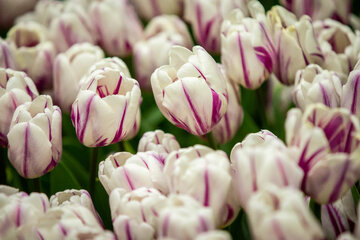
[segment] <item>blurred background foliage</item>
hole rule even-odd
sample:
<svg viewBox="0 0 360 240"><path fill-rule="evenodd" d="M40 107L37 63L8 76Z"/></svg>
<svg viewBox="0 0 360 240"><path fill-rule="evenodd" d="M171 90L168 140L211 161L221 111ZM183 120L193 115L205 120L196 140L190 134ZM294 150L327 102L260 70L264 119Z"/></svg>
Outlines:
<svg viewBox="0 0 360 240"><path fill-rule="evenodd" d="M89 190L89 184L90 162L92 149L83 146L78 140L69 115L63 113L63 151L61 161L55 169L40 178L40 190L50 196L55 193L67 189L85 189ZM262 87L255 91L243 89L241 89L241 100L244 112L244 116L243 123L233 139L229 142L218 147L229 155L232 148L236 143L242 141L247 134L258 131L262 129L268 129L284 141L285 136L284 125L286 114L286 110L293 105L288 106L284 109L281 103L280 89L275 90L271 100L271 122L266 115L266 106L269 105L268 88L269 83L265 82ZM123 150L135 153L140 138L147 131L161 129L165 132L171 133L175 136L182 147L186 147L198 144L208 145L206 138L201 138L192 135L183 130L176 127L164 118L157 106L151 92L142 92L141 119L141 126L139 132L136 137L129 141L100 148L98 154L98 162L103 161L110 154ZM112 225L108 200L108 195L100 183L98 179L96 179L95 191L92 197L95 207L99 213L107 229L112 229ZM8 161L6 149L1 149L1 157L6 166L7 184L27 192L35 191L34 181L22 179ZM233 224L227 228L231 233L234 239L251 239L245 215L241 213ZM261 0L266 10L279 3L275 0ZM133 77L135 78L132 57L123 59L128 66ZM360 15L360 1L353 0L353 12ZM5 38L8 30L0 30L1 37ZM216 61L220 61L220 56L213 56Z"/></svg>

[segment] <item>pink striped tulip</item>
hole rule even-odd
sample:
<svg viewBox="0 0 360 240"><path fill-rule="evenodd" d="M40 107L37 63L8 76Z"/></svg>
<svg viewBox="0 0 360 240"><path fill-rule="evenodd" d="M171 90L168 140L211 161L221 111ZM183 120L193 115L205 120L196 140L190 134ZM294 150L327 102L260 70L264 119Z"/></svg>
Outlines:
<svg viewBox="0 0 360 240"><path fill-rule="evenodd" d="M343 85L343 89L341 101L341 107L348 109L352 114L356 115L359 120L360 118L360 99L358 95L360 91L360 64L359 67L351 72L348 77L348 78L347 82Z"/></svg>
<svg viewBox="0 0 360 240"><path fill-rule="evenodd" d="M230 166L229 161L225 153L221 151L215 151L207 147L200 145L196 145L191 147L172 152L166 159L164 170L164 174L167 182L170 189L170 193L177 193L190 195L205 207L209 207L213 210L215 225L220 226L226 223L228 212L233 210L227 202L227 196L230 189L231 179Z"/></svg>
<svg viewBox="0 0 360 240"><path fill-rule="evenodd" d="M287 115L286 124L287 141L288 145L298 149L297 159L298 165L304 170L304 177L301 184L301 189L316 201L320 203L331 203L342 197L360 177L359 136L360 127L358 120L345 109L341 108L330 109L321 104L316 104L308 107L303 115L299 109L290 110Z"/></svg>
<svg viewBox="0 0 360 240"><path fill-rule="evenodd" d="M178 15L182 14L183 0L131 0L131 3L134 5L135 9L140 16L145 19L150 20L156 16L161 15L169 14L170 15Z"/></svg>
<svg viewBox="0 0 360 240"><path fill-rule="evenodd" d="M170 195L167 205L163 208L159 215L159 221L157 229L158 236L160 239L171 238L181 240L194 239L198 235L204 232L215 230L215 225L212 211L209 207L204 207L198 202L189 196L185 195L178 194L174 195Z"/></svg>
<svg viewBox="0 0 360 240"><path fill-rule="evenodd" d="M305 69L297 71L295 82L295 88L293 92L293 96L296 106L300 108L304 111L306 107L314 103L322 103L327 106L331 108L339 107L340 105L343 90L342 89L342 81L336 73L327 70L323 70L319 65L310 64Z"/></svg>
<svg viewBox="0 0 360 240"><path fill-rule="evenodd" d="M16 69L26 72L33 80L39 90L42 90L51 88L52 82L52 76L53 60L56 53L55 48L52 42L48 40L48 34L44 26L34 22L28 22L24 23L20 23L12 27L8 33L6 40L9 42L11 51L15 59Z"/></svg>
<svg viewBox="0 0 360 240"><path fill-rule="evenodd" d="M134 219L133 219L126 215L120 215L113 219L113 228L117 239L133 239L150 240L154 239L155 233L153 228L148 224L144 222L139 222Z"/></svg>
<svg viewBox="0 0 360 240"><path fill-rule="evenodd" d="M163 66L155 70L151 77L151 82L152 88L156 102L160 110L166 118L176 126L184 129L190 133L196 135L203 135L209 132L221 119L224 115L227 108L228 96L225 79L216 63L208 53L201 46L195 46L192 51L180 46L173 46L170 52L170 65Z"/></svg>
<svg viewBox="0 0 360 240"><path fill-rule="evenodd" d="M246 19L240 9L231 12L223 22L221 36L221 49L223 65L229 78L233 81L239 83L246 88L253 89L258 88L269 76L272 73L274 64L272 45L271 40L269 40L264 22L260 19L265 17L265 11L260 3L255 1L248 4L254 18L247 17ZM257 65L257 69L255 72L251 67Z"/></svg>
<svg viewBox="0 0 360 240"><path fill-rule="evenodd" d="M38 92L33 82L25 73L11 70L12 69L6 69L0 68L0 108L2 113L0 116L0 146L7 146L8 144L7 135L9 131L12 118L15 111L18 106L26 102L30 102L31 101L38 96Z"/></svg>
<svg viewBox="0 0 360 240"><path fill-rule="evenodd" d="M271 141L265 141L259 137L262 133L249 134L242 143L235 145L231 153L231 160L236 190L240 205L245 208L249 201L249 200L255 193L264 189L270 184L282 187L300 188L301 183L303 176L303 170L292 160L293 152L285 146L283 142L277 138L268 136Z"/></svg>
<svg viewBox="0 0 360 240"><path fill-rule="evenodd" d="M141 93L139 85L137 81L118 69L106 68L94 71L86 80L83 84L75 101L72 106L71 119L76 130L77 136L81 143L89 147L104 146L121 141L126 138L131 131L135 123L138 110L140 105Z"/></svg>
<svg viewBox="0 0 360 240"><path fill-rule="evenodd" d="M270 185L267 188L260 191L253 195L247 204L246 211L250 224L251 231L254 239L261 240L271 240L282 239L287 240L300 239L306 239L313 240L324 239L324 235L319 224L306 205L303 194L299 190L288 188L280 188Z"/></svg>
<svg viewBox="0 0 360 240"><path fill-rule="evenodd" d="M99 44L108 54L123 57L131 54L134 44L141 39L143 32L142 26L132 6L128 2L127 0L107 0L103 1L93 1L89 8L89 13L99 39Z"/></svg>
<svg viewBox="0 0 360 240"><path fill-rule="evenodd" d="M9 144L8 156L10 161L20 175L26 178L37 178L52 170L57 165L60 160L62 151L62 117L60 108L52 104L51 96L42 95L37 97L31 102L27 102L20 106L16 109L12 119L9 132L7 136Z"/></svg>
<svg viewBox="0 0 360 240"><path fill-rule="evenodd" d="M141 152L154 151L160 154L164 154L166 156L165 157L172 152L180 149L180 146L176 139L172 134L166 133L165 133L161 130L154 130L156 131L151 131L144 133L139 142L138 148L138 152Z"/></svg>
<svg viewBox="0 0 360 240"><path fill-rule="evenodd" d="M10 47L8 43L4 40L1 37L0 40L0 67L3 68L9 68L14 69L16 68L15 61L14 57L10 49Z"/></svg>
<svg viewBox="0 0 360 240"><path fill-rule="evenodd" d="M228 96L228 107L226 112L222 119L216 124L212 130L212 133L216 142L219 144L223 144L231 140L234 136L241 125L243 120L243 110L240 101L241 99L239 86L230 80L226 77L227 82ZM225 70L222 68L223 72Z"/></svg>

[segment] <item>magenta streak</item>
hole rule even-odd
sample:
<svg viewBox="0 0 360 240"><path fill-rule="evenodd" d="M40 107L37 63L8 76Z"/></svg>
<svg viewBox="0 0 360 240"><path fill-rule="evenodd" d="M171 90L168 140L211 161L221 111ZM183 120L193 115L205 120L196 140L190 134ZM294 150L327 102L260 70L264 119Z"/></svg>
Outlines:
<svg viewBox="0 0 360 240"><path fill-rule="evenodd" d="M354 86L354 91L352 100L351 109L351 113L355 114L357 109L356 110L357 106L357 103L356 105L358 98L358 87L360 79L360 75L359 73L356 77L356 78Z"/></svg>
<svg viewBox="0 0 360 240"><path fill-rule="evenodd" d="M13 111L17 108L17 105L16 96L15 96L13 91L10 91L9 94L10 95L13 107L14 110Z"/></svg>
<svg viewBox="0 0 360 240"><path fill-rule="evenodd" d="M3 53L4 58L4 62L5 66L3 67L7 68L10 68L9 63L7 50L4 45L5 44L1 44L1 48Z"/></svg>
<svg viewBox="0 0 360 240"><path fill-rule="evenodd" d="M273 229L275 234L278 238L280 240L286 240L286 239L283 234L281 228L279 224L276 220L275 218L272 222Z"/></svg>
<svg viewBox="0 0 360 240"><path fill-rule="evenodd" d="M345 226L343 224L341 217L340 217L338 212L336 208L335 207L331 205L331 207L336 216L336 217L338 220L339 225L342 232L345 232L346 230Z"/></svg>
<svg viewBox="0 0 360 240"><path fill-rule="evenodd" d="M203 233L204 232L208 231L208 227L206 222L204 218L201 216L199 216L199 220L201 225L201 229Z"/></svg>
<svg viewBox="0 0 360 240"><path fill-rule="evenodd" d="M143 207L141 205L141 211L142 219L145 223L146 221L147 223L146 218Z"/></svg>
<svg viewBox="0 0 360 240"><path fill-rule="evenodd" d="M36 228L36 233L39 239L41 240L45 240L43 236L39 230L37 229Z"/></svg>
<svg viewBox="0 0 360 240"><path fill-rule="evenodd" d="M302 46L300 40L299 34L297 30L296 31L297 41L301 49L301 50L303 57L304 60L306 65L309 65L309 62L305 54Z"/></svg>
<svg viewBox="0 0 360 240"><path fill-rule="evenodd" d="M228 211L227 216L225 223L228 223L234 216L234 210L231 205L227 204L226 203L227 213Z"/></svg>
<svg viewBox="0 0 360 240"><path fill-rule="evenodd" d="M335 233L336 237L340 235L341 231L339 228L337 221L335 217L332 212L332 209L334 208L330 208L331 204L329 204L325 206L328 213L329 218L332 226ZM339 218L338 220L340 220Z"/></svg>
<svg viewBox="0 0 360 240"><path fill-rule="evenodd" d="M24 150L23 167L23 171L24 177L27 177L27 172L28 168L27 170L28 153L28 142L30 127L30 123L28 123L30 122L26 123L24 146Z"/></svg>
<svg viewBox="0 0 360 240"><path fill-rule="evenodd" d="M204 177L205 190L204 188L204 201L203 205L207 207L208 206L209 206L210 191L209 186L209 178L208 167L206 164L205 168Z"/></svg>
<svg viewBox="0 0 360 240"><path fill-rule="evenodd" d="M60 230L64 237L65 236L67 235L67 231L63 224L60 222L59 221L58 226Z"/></svg>
<svg viewBox="0 0 360 240"><path fill-rule="evenodd" d="M87 88L88 91L89 89L95 80L95 77L93 77L90 83Z"/></svg>
<svg viewBox="0 0 360 240"><path fill-rule="evenodd" d="M313 8L313 4L311 4L313 0L304 0L303 3L304 14L311 16L312 16L313 10L312 12Z"/></svg>
<svg viewBox="0 0 360 240"><path fill-rule="evenodd" d="M276 51L274 46L266 30L265 29L263 22L261 22L259 23L262 31L265 36L266 39L270 46L271 50L273 54L276 54Z"/></svg>
<svg viewBox="0 0 360 240"><path fill-rule="evenodd" d="M34 93L30 90L29 86L25 86L27 87L25 88L27 93L31 98L33 100L35 97Z"/></svg>
<svg viewBox="0 0 360 240"><path fill-rule="evenodd" d="M329 144L332 152L337 152L341 150L340 147L343 142L345 135L344 129L341 129L337 134L332 136L331 139L330 141L329 139Z"/></svg>
<svg viewBox="0 0 360 240"><path fill-rule="evenodd" d="M127 102L126 100L123 113L119 127L116 133L112 142L113 143L120 141L120 140L123 135L123 124L124 120L127 110Z"/></svg>
<svg viewBox="0 0 360 240"><path fill-rule="evenodd" d="M200 69L194 65L193 64L194 67L199 73L203 79L207 82L207 78L203 75L202 71L198 70Z"/></svg>
<svg viewBox="0 0 360 240"><path fill-rule="evenodd" d="M21 205L20 202L17 206L16 215L16 225L18 228L21 224Z"/></svg>
<svg viewBox="0 0 360 240"><path fill-rule="evenodd" d="M51 143L52 137L52 131L50 118L47 116L48 123L49 133L49 140Z"/></svg>
<svg viewBox="0 0 360 240"><path fill-rule="evenodd" d="M158 5L157 0L149 0L151 1L152 11L153 9L153 14L156 16L161 14L161 12Z"/></svg>
<svg viewBox="0 0 360 240"><path fill-rule="evenodd" d="M256 192L258 188L257 185L256 169L254 156L252 155L250 155L250 166L251 170L252 184L253 191Z"/></svg>
<svg viewBox="0 0 360 240"><path fill-rule="evenodd" d="M186 90L185 86L182 80L181 81L181 82L184 94L185 94L187 101L194 116L200 128L202 133L204 133L206 132L206 128L203 124L201 119L192 103L192 102L189 95Z"/></svg>
<svg viewBox="0 0 360 240"><path fill-rule="evenodd" d="M324 132L327 138L327 139L331 139L336 132L336 131L340 125L341 127L342 121L342 117L339 115L336 116L331 118L330 120L323 129Z"/></svg>
<svg viewBox="0 0 360 240"><path fill-rule="evenodd" d="M340 176L335 186L334 187L332 192L329 198L329 202L333 202L333 201L337 200L338 197L340 193L342 184L344 183L346 175L346 173L348 170L350 166L350 162L348 158L345 163Z"/></svg>
<svg viewBox="0 0 360 240"><path fill-rule="evenodd" d="M323 99L324 103L324 105L331 107L330 104L331 104L329 98L329 97L324 87L320 82L319 85Z"/></svg>
<svg viewBox="0 0 360 240"><path fill-rule="evenodd" d="M212 105L212 123L213 125L219 122L221 115L219 113L222 103L220 99L218 94L212 89L211 90L213 102Z"/></svg>
<svg viewBox="0 0 360 240"><path fill-rule="evenodd" d="M350 124L350 125L346 140L345 145L342 150L341 148L340 151L347 153L350 153L352 149L351 150L352 144L352 133L354 126L351 121Z"/></svg>
<svg viewBox="0 0 360 240"><path fill-rule="evenodd" d="M86 226L87 224L85 220L84 220L80 214L79 215L77 211L76 213L75 209L73 212L75 216L76 214L76 216L82 223L82 224Z"/></svg>
<svg viewBox="0 0 360 240"><path fill-rule="evenodd" d="M130 229L130 225L128 220L126 220L125 225L126 236L128 240L132 240L131 232Z"/></svg>
<svg viewBox="0 0 360 240"><path fill-rule="evenodd" d="M42 204L44 214L45 213L47 209L46 206L45 200L41 197L40 197Z"/></svg>
<svg viewBox="0 0 360 240"><path fill-rule="evenodd" d="M147 163L143 158L139 156L142 161L146 167L148 170L149 168L149 167Z"/></svg>
<svg viewBox="0 0 360 240"><path fill-rule="evenodd" d="M65 41L68 46L71 46L73 42L71 38L71 28L68 27L70 26L65 26L64 22L60 20L59 24L60 30L62 33L64 37L64 39Z"/></svg>
<svg viewBox="0 0 360 240"><path fill-rule="evenodd" d="M231 135L231 133L230 124L229 119L227 112L224 116L225 124L226 131L227 135L227 139L229 139Z"/></svg>
<svg viewBox="0 0 360 240"><path fill-rule="evenodd" d="M160 144L160 141L156 133L155 136L156 144Z"/></svg>
<svg viewBox="0 0 360 240"><path fill-rule="evenodd" d="M113 92L114 95L117 95L119 92L122 81L122 77L120 74L120 77L118 81L117 85Z"/></svg>
<svg viewBox="0 0 360 240"><path fill-rule="evenodd" d="M177 127L184 129L187 131L191 133L192 132L190 128L187 125L187 124L182 121L177 119L169 112L168 113L171 119Z"/></svg>
<svg viewBox="0 0 360 240"><path fill-rule="evenodd" d="M276 158L276 163L280 171L281 175L284 185L284 186L288 186L289 184L286 174L286 172L282 163L280 159L278 158Z"/></svg>
<svg viewBox="0 0 360 240"><path fill-rule="evenodd" d="M257 58L264 66L269 73L271 73L273 68L272 60L270 55L264 47L260 46L256 47L254 47L255 53Z"/></svg>
<svg viewBox="0 0 360 240"><path fill-rule="evenodd" d="M162 227L162 237L166 237L168 234L168 227L170 220L170 216L169 214L165 216Z"/></svg>
<svg viewBox="0 0 360 240"><path fill-rule="evenodd" d="M79 122L80 133L78 135L80 141L83 142L84 137L86 128L87 128L87 126L89 118L90 110L92 102L95 96L94 94L89 100L87 105L86 108L86 113L85 118L83 122L83 124L80 124ZM80 112L78 112L78 115L80 115ZM80 119L80 116L79 117ZM80 126L81 125L83 126Z"/></svg>
<svg viewBox="0 0 360 240"><path fill-rule="evenodd" d="M240 33L237 35L238 39L238 43L240 54L242 67L244 80L247 87L251 87L251 83L249 77L249 73L246 65L245 58L243 50L242 42L241 40Z"/></svg>
<svg viewBox="0 0 360 240"><path fill-rule="evenodd" d="M124 165L123 169L125 177L131 189L132 190L136 189L135 188L133 185L131 180L129 176L125 167Z"/></svg>

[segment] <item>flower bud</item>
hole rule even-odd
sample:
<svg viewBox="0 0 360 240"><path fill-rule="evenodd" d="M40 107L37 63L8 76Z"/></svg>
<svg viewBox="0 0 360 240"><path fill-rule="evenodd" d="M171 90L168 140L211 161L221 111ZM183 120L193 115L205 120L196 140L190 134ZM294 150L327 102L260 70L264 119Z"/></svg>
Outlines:
<svg viewBox="0 0 360 240"><path fill-rule="evenodd" d="M71 119L76 130L77 136L81 143L89 147L104 146L123 140L132 129L135 123L140 102L141 94L138 82L136 80L129 77L123 72L116 69L106 68L94 71L86 80L82 86L75 101L72 106Z"/></svg>
<svg viewBox="0 0 360 240"><path fill-rule="evenodd" d="M226 201L231 182L230 166L229 161L225 153L221 151L215 151L207 147L199 145L185 149L181 149L173 152L167 157L164 169L164 174L167 180L171 193L177 193L190 195L199 202L206 207L209 207L213 210L215 223L220 227L223 223L224 215L228 215L226 206L227 202Z"/></svg>
<svg viewBox="0 0 360 240"><path fill-rule="evenodd" d="M247 88L252 89L258 88L269 76L273 69L272 49L269 46L269 41L264 30L264 24L256 18L245 18L240 9L232 11L224 21L222 25L221 42L221 49L223 65L229 78ZM261 4L257 2L252 2L249 6L254 15L265 15L265 11ZM256 70L250 68L253 66L257 66Z"/></svg>
<svg viewBox="0 0 360 240"><path fill-rule="evenodd" d="M99 38L99 44L108 54L123 57L129 55L132 51L134 45L142 36L142 26L134 10L127 0L107 0L103 1L96 1L92 2L89 9L89 13Z"/></svg>
<svg viewBox="0 0 360 240"><path fill-rule="evenodd" d="M15 61L14 57L11 51L9 44L1 38L0 39L0 67L3 68L9 68L14 69L16 68Z"/></svg>
<svg viewBox="0 0 360 240"><path fill-rule="evenodd" d="M7 135L9 131L12 118L15 111L18 106L26 102L32 101L36 97L38 96L38 92L33 82L25 73L11 70L12 69L6 69L0 68L0 89L1 93L0 98L0 108L2 113L0 117L0 146L7 146L8 144Z"/></svg>
<svg viewBox="0 0 360 240"><path fill-rule="evenodd" d="M60 108L52 104L51 96L42 95L37 97L31 102L27 102L21 105L15 110L11 123L9 132L7 136L9 145L8 154L9 160L20 175L26 178L37 178L52 170L57 165L60 160L62 151L62 117Z"/></svg>
<svg viewBox="0 0 360 240"><path fill-rule="evenodd" d="M297 72L295 82L295 88L293 94L294 101L297 107L302 108L300 109L305 110L305 108L313 103L322 103L327 106L333 108L339 107L342 96L342 84L341 80L336 73L324 70L317 65L311 64L304 69Z"/></svg>
<svg viewBox="0 0 360 240"><path fill-rule="evenodd" d="M55 56L55 49L53 43L47 40L47 33L45 28L40 24L33 22L29 22L25 23L20 23L12 27L8 33L6 40L9 42L12 53L14 56L16 65L16 69L26 72L33 80L39 90L42 90L51 88L52 82L52 74L53 60Z"/></svg>
<svg viewBox="0 0 360 240"><path fill-rule="evenodd" d="M10 27L11 27L15 18L25 13L33 8L37 2L37 0L27 0L19 2L10 0L4 0L0 2L0 28L6 29Z"/></svg>
<svg viewBox="0 0 360 240"><path fill-rule="evenodd" d="M221 119L226 112L228 95L227 97L226 81L215 61L211 57L201 46L194 46L193 52L183 47L177 46L173 46L170 52L170 65L163 66L155 70L151 77L151 82L152 88L156 102L160 110L167 119L178 127L182 128L195 135L203 135L209 132Z"/></svg>
<svg viewBox="0 0 360 240"><path fill-rule="evenodd" d="M86 42L93 44L96 42L95 30L93 29L93 25L88 14L84 8L79 4L69 1L65 3L63 12L58 16L52 19L49 32L58 52L64 52L73 45L77 43L81 43Z"/></svg>
<svg viewBox="0 0 360 240"><path fill-rule="evenodd" d="M360 127L357 119L353 116L346 109L340 108L330 109L321 104L316 104L308 107L303 115L301 113L299 109L289 111L286 123L286 133L293 137L287 137L288 145L298 149L297 159L298 165L304 170L304 176L301 186L302 190L316 201L320 203L331 203L343 196L360 177L359 138L359 133Z"/></svg>
<svg viewBox="0 0 360 240"><path fill-rule="evenodd" d="M177 45L183 46L189 48L193 47L190 35L184 23L178 16L163 15L165 16L159 16L150 21L145 30L145 39L136 43L134 47L134 65L137 79L140 81L141 87L148 90L151 89L150 78L155 69L163 65L168 64L169 52L172 46Z"/></svg>
<svg viewBox="0 0 360 240"><path fill-rule="evenodd" d="M135 9L141 17L150 20L156 16L165 14L174 15L179 15L182 11L182 0L131 0L131 3L134 5Z"/></svg>
<svg viewBox="0 0 360 240"><path fill-rule="evenodd" d="M235 146L231 153L231 160L235 184L235 190L237 193L240 205L245 208L252 195L271 184L281 187L299 188L303 177L303 171L292 159L293 152L289 149L278 139L272 137L273 141L264 141L252 146L247 142L256 140L260 136L258 132L257 134L249 134L240 145L235 145Z"/></svg>
<svg viewBox="0 0 360 240"><path fill-rule="evenodd" d="M284 239L286 240L295 239L301 236L301 239L324 239L324 235L318 223L305 204L304 197L301 192L295 189L287 188L278 188L270 184L267 188L259 191L251 197L247 204L246 211L250 224L252 234L255 239L262 240Z"/></svg>
<svg viewBox="0 0 360 240"><path fill-rule="evenodd" d="M275 6L267 14L273 30L273 41L275 45L276 53L275 60L274 73L282 84L290 85L294 83L295 76L297 71L304 68L311 63L315 63L319 64L323 62L323 57L315 35L314 30L310 17L306 16L302 16L298 21L294 14L279 6Z"/></svg>
<svg viewBox="0 0 360 240"><path fill-rule="evenodd" d="M97 219L98 220L100 225L103 225L102 221L93 204L90 194L85 190L77 190L73 189L71 190L67 190L60 192L58 192L50 197L50 206L53 207L69 205L77 205L77 204L85 207L89 209Z"/></svg>
<svg viewBox="0 0 360 240"><path fill-rule="evenodd" d="M180 150L180 146L176 139L172 134L166 133L165 133L161 130L154 130L156 131L151 131L144 133L139 142L138 148L138 152L142 152L153 151L163 155L164 155L165 159L167 155L174 151Z"/></svg>
<svg viewBox="0 0 360 240"><path fill-rule="evenodd" d="M64 53L61 53L56 56L54 63L53 81L54 87L54 93L56 100L59 104L63 111L68 112L71 110L71 106L75 99L77 95L80 88L80 81L82 77L86 74L91 66L98 61L104 58L104 54L102 50L97 46L92 45L88 43L83 43L81 44L75 44Z"/></svg>
<svg viewBox="0 0 360 240"><path fill-rule="evenodd" d="M117 237L117 239L133 239L150 240L154 239L155 233L153 228L148 224L144 222L139 222L134 219L132 219L126 215L118 215L113 221L113 227L115 234Z"/></svg>
<svg viewBox="0 0 360 240"><path fill-rule="evenodd" d="M212 133L216 142L219 144L223 144L231 140L234 136L241 125L243 120L243 111L242 107L240 103L241 96L240 95L240 90L239 86L231 81L226 77L227 82L228 98L228 105L227 110L225 114L218 124L216 124L212 130ZM222 67L223 71L226 71L223 69Z"/></svg>
<svg viewBox="0 0 360 240"><path fill-rule="evenodd" d="M190 197L185 195L170 195L169 198L168 203L162 210L159 215L159 222L157 230L158 235L161 239L168 238L172 238L180 240L193 239L200 233L210 231L215 229L215 225L212 212L210 208L201 206L197 201Z"/></svg>

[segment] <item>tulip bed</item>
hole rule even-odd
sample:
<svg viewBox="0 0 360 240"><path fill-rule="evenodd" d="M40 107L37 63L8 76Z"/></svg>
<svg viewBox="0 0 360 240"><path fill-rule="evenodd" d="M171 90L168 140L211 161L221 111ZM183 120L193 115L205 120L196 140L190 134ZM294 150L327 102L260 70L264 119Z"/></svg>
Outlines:
<svg viewBox="0 0 360 240"><path fill-rule="evenodd" d="M25 0L22 5L10 0L0 2L0 239L195 239L200 240L255 239L259 240L278 239L332 239L345 240L360 239L360 2L353 0L282 0L278 1L236 0Z"/></svg>

